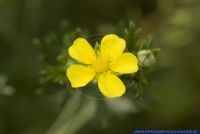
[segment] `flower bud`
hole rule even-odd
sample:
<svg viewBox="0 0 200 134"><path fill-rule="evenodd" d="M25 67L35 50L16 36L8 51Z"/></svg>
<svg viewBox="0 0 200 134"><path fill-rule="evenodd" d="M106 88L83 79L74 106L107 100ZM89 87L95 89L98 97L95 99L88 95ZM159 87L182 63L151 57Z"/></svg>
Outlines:
<svg viewBox="0 0 200 134"><path fill-rule="evenodd" d="M156 62L155 56L154 55L151 50L143 50L139 51L137 55L138 57L139 65L145 67L146 67L150 66Z"/></svg>

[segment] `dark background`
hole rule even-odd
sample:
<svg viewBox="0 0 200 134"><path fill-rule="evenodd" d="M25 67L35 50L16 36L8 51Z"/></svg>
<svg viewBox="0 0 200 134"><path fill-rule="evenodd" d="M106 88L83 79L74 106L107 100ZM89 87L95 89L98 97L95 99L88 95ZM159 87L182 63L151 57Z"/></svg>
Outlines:
<svg viewBox="0 0 200 134"><path fill-rule="evenodd" d="M153 36L153 46L161 48L161 54L156 69L148 78L149 84L144 86L145 91L150 95L153 100L154 104L145 103L146 108L137 112L131 112L118 119L108 119L106 127L98 127L99 120L94 119L98 116L78 127L74 133L87 134L92 133L127 134L134 129L200 129L200 64L199 60L200 56L199 49L200 51L200 15L199 11L200 5L200 1L196 0L175 0L171 1L163 0L0 0L0 134L44 134L55 121L62 109L61 105L63 93L52 93L38 94L40 71L44 66L38 59L38 54L36 49L32 42L33 38L45 36L48 32L57 30L63 20L68 20L72 27L79 27L90 30L94 34L113 27L121 21L134 20L137 25L143 28L141 39L149 34Z"/></svg>

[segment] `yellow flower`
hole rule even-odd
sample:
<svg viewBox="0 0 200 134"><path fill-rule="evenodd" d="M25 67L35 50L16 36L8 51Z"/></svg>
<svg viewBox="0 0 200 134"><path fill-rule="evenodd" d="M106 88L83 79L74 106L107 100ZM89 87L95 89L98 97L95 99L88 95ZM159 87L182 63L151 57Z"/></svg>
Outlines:
<svg viewBox="0 0 200 134"><path fill-rule="evenodd" d="M136 57L136 56L131 53L127 52L123 52L126 46L126 43L124 39L120 38L117 35L111 34L104 36L101 41L100 48L96 53L86 39L82 38L77 38L70 47L68 51L69 54L72 58L81 63L82 64L74 64L68 67L66 73L67 76L70 82L72 87L75 88L86 86L89 82L93 80L97 80L100 91L105 97L110 98L120 97L121 96L125 93L126 87L117 75L120 74L130 74L134 73L138 71L138 61Z"/></svg>

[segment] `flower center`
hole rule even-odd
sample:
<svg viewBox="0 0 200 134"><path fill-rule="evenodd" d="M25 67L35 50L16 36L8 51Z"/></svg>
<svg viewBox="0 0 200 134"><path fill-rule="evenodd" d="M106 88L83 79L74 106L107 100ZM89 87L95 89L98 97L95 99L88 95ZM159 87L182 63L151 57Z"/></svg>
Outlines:
<svg viewBox="0 0 200 134"><path fill-rule="evenodd" d="M93 65L95 69L95 70L97 73L101 73L107 71L109 69L108 62L104 59L102 57L98 57Z"/></svg>

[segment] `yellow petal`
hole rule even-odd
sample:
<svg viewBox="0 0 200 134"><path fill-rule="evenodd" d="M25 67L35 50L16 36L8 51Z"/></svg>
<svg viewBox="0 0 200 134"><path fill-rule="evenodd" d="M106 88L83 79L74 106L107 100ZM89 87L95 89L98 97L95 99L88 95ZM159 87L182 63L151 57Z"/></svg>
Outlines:
<svg viewBox="0 0 200 134"><path fill-rule="evenodd" d="M84 66L76 64L73 64L75 65L71 65L70 68L69 66L66 73L69 80L72 86L72 87L76 88L78 87L82 87L86 85L94 78L95 74L95 72L93 68L89 66Z"/></svg>
<svg viewBox="0 0 200 134"><path fill-rule="evenodd" d="M120 55L116 60L111 62L110 65L110 69L115 72L117 72L123 74L127 74L134 73L138 71L138 61L135 55L131 53L124 53Z"/></svg>
<svg viewBox="0 0 200 134"><path fill-rule="evenodd" d="M126 46L126 43L124 39L120 38L117 35L111 34L104 36L102 40L101 39L101 44L100 48L101 56L107 58L105 59L113 60L119 56L124 50Z"/></svg>
<svg viewBox="0 0 200 134"><path fill-rule="evenodd" d="M93 49L86 39L82 38L77 38L79 39L76 39L73 43L71 47L70 46L68 51L70 56L74 59L82 63L87 64L91 64L95 61L96 57L95 53Z"/></svg>
<svg viewBox="0 0 200 134"><path fill-rule="evenodd" d="M101 92L105 97L109 98L113 98L122 96L125 92L125 87L123 83L116 75L108 73L107 73L100 75L98 82L98 85Z"/></svg>

